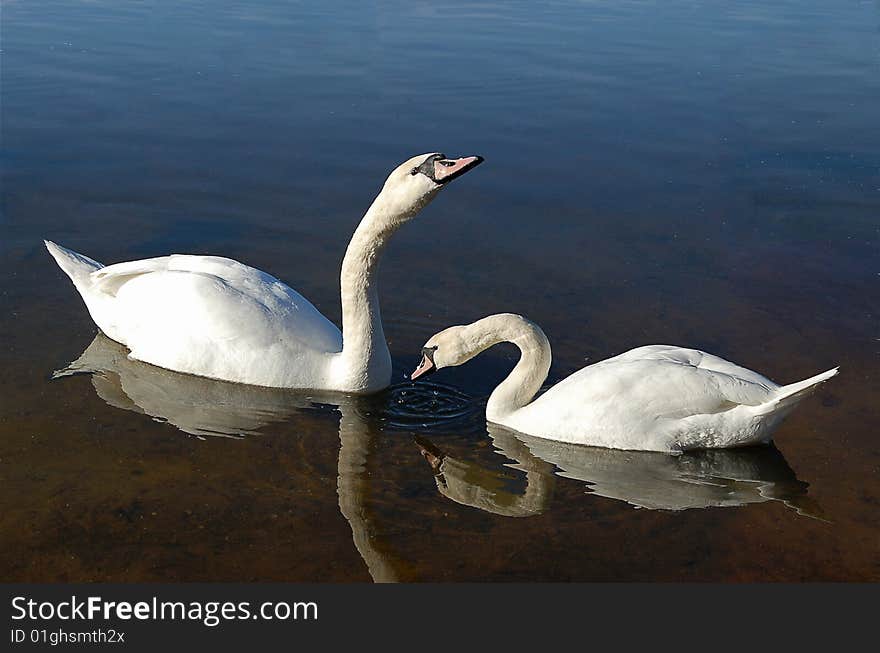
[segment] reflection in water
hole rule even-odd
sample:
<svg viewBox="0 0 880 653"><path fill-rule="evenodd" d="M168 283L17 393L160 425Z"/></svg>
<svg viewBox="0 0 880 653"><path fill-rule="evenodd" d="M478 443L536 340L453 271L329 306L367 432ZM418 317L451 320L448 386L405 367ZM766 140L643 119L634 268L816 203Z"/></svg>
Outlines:
<svg viewBox="0 0 880 653"><path fill-rule="evenodd" d="M97 394L109 405L147 415L160 422L166 422L191 435L237 437L255 433L263 426L282 421L297 409L316 405L312 397L282 389L261 388L187 375L131 360L125 347L99 333L77 360L54 374L53 378L89 373Z"/></svg>
<svg viewBox="0 0 880 653"><path fill-rule="evenodd" d="M492 513L510 517L525 517L542 513L548 508L555 486L553 466L532 455L524 444L508 433L498 433L495 442L496 446L501 447L508 457L518 461L518 465L505 465L505 469L509 468L521 470L526 474L525 489L521 492L513 488L516 483L504 470L484 467L477 462L457 459L446 455L425 438L417 436L416 441L424 457L434 470L437 487L441 494L458 503Z"/></svg>
<svg viewBox="0 0 880 653"><path fill-rule="evenodd" d="M390 424L418 427L471 415L476 408L470 398L440 386L401 386L371 397L260 388L180 374L127 359L126 348L99 334L81 356L54 377L88 373L98 395L109 405L153 417L193 436L241 437L258 433L263 426L283 422L302 410L338 410L340 415L337 490L339 509L351 528L354 543L375 582L399 581L404 564L391 553L368 503L374 487L366 468L370 451L381 429ZM822 513L806 494L807 484L799 481L778 450L772 447L687 453L681 456L591 448L537 439L491 425L488 430L497 449L516 464L487 465L448 456L423 437L416 438L423 454L435 470L438 490L452 501L503 516L526 517L548 511L559 475L587 482L592 493L649 509L683 510L688 508L736 506L778 499L801 514L817 517ZM414 403L424 405L424 414L412 408Z"/></svg>
<svg viewBox="0 0 880 653"><path fill-rule="evenodd" d="M691 452L677 456L653 452L625 451L568 444L527 436L490 424L489 433L498 451L518 464L489 468L447 456L424 438L417 439L423 455L435 470L438 489L445 496L459 503L501 515L526 516L543 512L552 498L553 474L586 482L590 493L625 502L638 508L679 511L693 508L732 507L777 500L801 515L823 519L821 508L807 494L808 484L799 480L778 449L773 446ZM511 467L525 471L527 486L523 493L511 490L505 470Z"/></svg>
<svg viewBox="0 0 880 653"><path fill-rule="evenodd" d="M89 373L97 393L108 405L147 415L158 421L166 422L191 435L237 437L255 433L263 426L284 421L298 410L336 407L340 413L337 493L341 512L351 526L354 542L375 582L392 582L398 579L395 560L380 544L366 505L369 479L365 469L370 444L378 427L377 422L393 423L412 419L408 412L400 415L396 409L404 392L410 400L419 392L419 387L392 388L387 392L370 398L330 393L306 393L236 384L182 374L130 360L124 347L99 333L80 357L66 368L55 373L54 378L83 373ZM443 416L460 416L466 413L471 400L460 393L450 393L442 386L425 386L427 396L418 400L441 406Z"/></svg>

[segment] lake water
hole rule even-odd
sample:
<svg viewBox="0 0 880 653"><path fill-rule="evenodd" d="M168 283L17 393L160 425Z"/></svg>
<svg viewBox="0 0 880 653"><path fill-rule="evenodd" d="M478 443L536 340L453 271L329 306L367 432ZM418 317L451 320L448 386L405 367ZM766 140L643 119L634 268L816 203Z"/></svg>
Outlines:
<svg viewBox="0 0 880 653"><path fill-rule="evenodd" d="M0 578L7 581L880 580L880 418L878 373L880 298L880 3L874 1L614 2L331 2L5 2L2 6L2 213L0 217L0 402ZM42 247L46 237L106 263L178 252L227 255L279 276L339 323L338 270L349 236L391 168L416 153L441 150L450 155L482 154L487 163L454 183L391 243L381 270L382 312L395 366L395 388L370 398L323 396L248 388L179 375L128 361L122 348L97 333L77 293ZM670 343L706 349L787 384L840 364L842 373L797 409L778 431L774 447L673 457L553 445L485 425L485 398L512 366L515 352L502 346L414 388L405 381L425 340L437 330L501 311L521 312L542 325L553 345L552 383L582 366L644 343ZM81 373L51 377L77 359Z"/></svg>

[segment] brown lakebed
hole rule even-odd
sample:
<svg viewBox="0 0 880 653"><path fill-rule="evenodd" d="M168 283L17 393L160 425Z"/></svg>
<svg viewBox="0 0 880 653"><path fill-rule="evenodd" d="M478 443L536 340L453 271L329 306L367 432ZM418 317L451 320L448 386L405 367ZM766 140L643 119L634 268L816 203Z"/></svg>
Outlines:
<svg viewBox="0 0 880 653"><path fill-rule="evenodd" d="M17 2L4 7L3 201L0 219L0 384L0 577L8 581L419 581L606 580L775 581L880 579L880 441L878 437L878 172L876 16L865 7L829 8L813 2L795 12L748 2L747 10L694 10L675 2L655 16L641 3L612 7L559 3L537 15L527 7L450 5L436 17L398 6L393 27L379 7L355 17L330 8L295 13L280 2L254 8L247 21L233 12L187 13L173 3L158 3L155 15L100 3L55 3L49 12ZM129 361L120 346L101 340L76 292L42 247L46 237L106 263L177 252L228 255L280 277L338 323L338 271L348 238L390 168L417 152L439 150L484 153L487 162L451 187L395 237L382 264L380 287L384 323L395 365L394 388L367 399L247 388L176 374ZM501 347L415 387L405 381L426 338L441 328L500 311L520 312L541 324L553 346L552 383L585 365L644 343L671 343L704 349L788 383L840 364L841 373L795 411L777 432L774 448L675 458L574 449L555 451L486 426L484 399L513 365L514 351ZM430 76L421 74L416 56L426 41L438 44ZM90 350L93 371L51 378ZM431 445L446 465L432 468L416 438ZM456 51L480 53L465 67L451 65Z"/></svg>

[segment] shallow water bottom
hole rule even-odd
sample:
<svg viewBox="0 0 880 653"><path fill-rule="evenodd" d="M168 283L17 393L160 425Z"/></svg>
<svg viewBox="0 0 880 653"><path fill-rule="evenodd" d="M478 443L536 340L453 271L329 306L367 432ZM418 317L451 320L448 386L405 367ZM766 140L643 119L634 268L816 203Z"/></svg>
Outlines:
<svg viewBox="0 0 880 653"><path fill-rule="evenodd" d="M876 2L631 2L475 3L448 0L436 11L422 3L298 4L268 0L237 8L202 2L42 1L3 4L2 191L0 221L0 579L14 581L690 580L695 581L880 580L880 425L877 267L880 205ZM229 256L283 279L339 325L339 270L346 243L389 170L418 152L485 155L486 163L456 181L390 242L378 276L382 311L398 387L362 400L230 388L135 365L113 347L90 350L96 330L79 297L41 245L45 237L108 264L177 252ZM673 458L553 447L486 427L484 399L513 365L514 351L496 347L462 367L438 372L434 388L403 384L427 338L440 329L500 312L519 312L542 326L554 349L550 384L588 364L641 345L667 343L703 349L787 384L839 365L840 374L798 407L776 433L775 448ZM96 372L51 378L89 351Z"/></svg>
<svg viewBox="0 0 880 653"><path fill-rule="evenodd" d="M779 445L671 456L570 446L522 436L484 423L484 401L443 385L405 383L370 398L259 389L183 375L127 360L124 348L99 334L71 368L54 380L24 375L11 400L16 419L4 421L2 525L6 540L0 558L4 579L14 581L348 581L662 580L741 581L866 579L877 577L876 504L857 488L838 484L833 468L815 456L827 445L820 436L837 395L827 390L783 427Z"/></svg>

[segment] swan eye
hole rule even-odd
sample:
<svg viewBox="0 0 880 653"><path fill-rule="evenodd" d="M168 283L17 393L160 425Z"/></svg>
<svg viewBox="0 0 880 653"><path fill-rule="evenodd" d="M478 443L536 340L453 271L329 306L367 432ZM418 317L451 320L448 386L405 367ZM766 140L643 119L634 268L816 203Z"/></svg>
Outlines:
<svg viewBox="0 0 880 653"><path fill-rule="evenodd" d="M419 171L419 168L417 167L413 167L410 172L411 177L412 176L416 175Z"/></svg>

